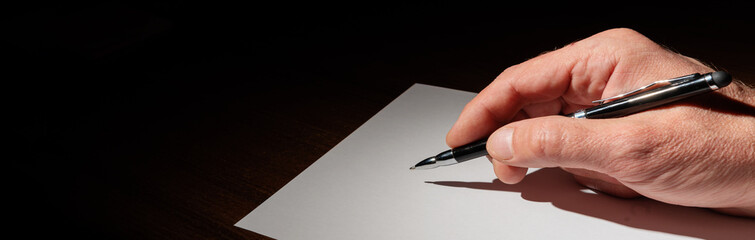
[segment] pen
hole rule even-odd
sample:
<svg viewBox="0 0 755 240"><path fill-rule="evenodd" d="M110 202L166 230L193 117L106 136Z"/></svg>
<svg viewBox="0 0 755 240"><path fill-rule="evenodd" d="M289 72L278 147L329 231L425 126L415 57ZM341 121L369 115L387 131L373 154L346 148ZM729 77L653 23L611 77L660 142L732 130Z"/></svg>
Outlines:
<svg viewBox="0 0 755 240"><path fill-rule="evenodd" d="M565 116L573 118L583 118L592 119L613 118L625 116L682 99L693 96L717 90L730 84L732 79L728 73L720 71L703 74L697 73L667 80L657 81L632 91L609 98L593 101L599 105L574 112ZM487 138L445 151L421 161L409 169L430 169L459 163L487 155L486 144Z"/></svg>

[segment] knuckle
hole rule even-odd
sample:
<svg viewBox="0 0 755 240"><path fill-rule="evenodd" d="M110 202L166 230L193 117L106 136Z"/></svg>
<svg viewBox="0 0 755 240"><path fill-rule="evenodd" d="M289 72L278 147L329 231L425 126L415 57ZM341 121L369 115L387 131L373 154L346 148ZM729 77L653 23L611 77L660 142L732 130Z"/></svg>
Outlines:
<svg viewBox="0 0 755 240"><path fill-rule="evenodd" d="M632 42L639 40L647 39L647 37L640 33L632 29L628 28L613 28L615 29L610 29L602 32L595 35L596 37L605 38L616 39L616 40Z"/></svg>
<svg viewBox="0 0 755 240"><path fill-rule="evenodd" d="M617 41L623 41L629 39L645 38L645 36L638 32L632 29L626 28L614 28L600 32L588 38L575 42L570 43L565 47L582 46L586 49L589 49L596 46L607 43L613 43Z"/></svg>
<svg viewBox="0 0 755 240"><path fill-rule="evenodd" d="M654 42L648 38L644 35L632 29L626 28L617 28L613 29L610 29L599 33L590 38L601 44L608 43L608 45L618 48L622 48L632 49L639 48L656 47L660 47Z"/></svg>
<svg viewBox="0 0 755 240"><path fill-rule="evenodd" d="M505 76L512 75L513 75L518 72L521 67L521 63L519 64L518 64L510 66L503 70L503 72L496 78L501 78Z"/></svg>
<svg viewBox="0 0 755 240"><path fill-rule="evenodd" d="M603 33L617 36L621 37L626 36L643 36L640 33L630 28L615 28L604 31Z"/></svg>
<svg viewBox="0 0 755 240"><path fill-rule="evenodd" d="M539 159L548 160L552 160L562 155L563 151L563 146L566 145L565 141L569 141L569 138L564 129L548 121L544 121L542 124L535 128L531 129L529 146L530 145L529 151L531 151L532 156Z"/></svg>

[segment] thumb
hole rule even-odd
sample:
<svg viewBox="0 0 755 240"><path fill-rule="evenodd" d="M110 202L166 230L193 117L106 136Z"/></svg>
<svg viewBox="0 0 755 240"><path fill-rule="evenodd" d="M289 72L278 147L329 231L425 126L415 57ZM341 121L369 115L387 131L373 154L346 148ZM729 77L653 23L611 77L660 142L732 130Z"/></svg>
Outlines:
<svg viewBox="0 0 755 240"><path fill-rule="evenodd" d="M490 156L495 160L511 166L535 168L554 167L581 168L605 173L613 167L607 166L624 151L619 143L633 136L627 135L632 132L630 125L626 124L626 120L616 119L575 119L559 116L548 116L523 120L511 123L499 129L490 136L487 143L487 149Z"/></svg>

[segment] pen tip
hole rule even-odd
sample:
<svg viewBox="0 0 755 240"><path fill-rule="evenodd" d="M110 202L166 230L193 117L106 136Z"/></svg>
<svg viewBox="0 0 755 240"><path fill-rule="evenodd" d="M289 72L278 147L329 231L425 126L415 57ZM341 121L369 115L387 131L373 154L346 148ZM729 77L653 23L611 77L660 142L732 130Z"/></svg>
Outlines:
<svg viewBox="0 0 755 240"><path fill-rule="evenodd" d="M409 170L414 170L415 168L415 166L413 166L409 168L411 169Z"/></svg>

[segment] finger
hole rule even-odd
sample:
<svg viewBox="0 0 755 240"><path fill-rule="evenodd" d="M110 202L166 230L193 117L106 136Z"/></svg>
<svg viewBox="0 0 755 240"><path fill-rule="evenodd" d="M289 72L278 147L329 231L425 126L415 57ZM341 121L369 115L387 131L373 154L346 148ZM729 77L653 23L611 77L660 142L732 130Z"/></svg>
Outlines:
<svg viewBox="0 0 755 240"><path fill-rule="evenodd" d="M496 160L511 166L540 168L545 167L561 167L585 169L603 173L611 173L621 166L623 159L630 155L639 156L643 150L636 146L644 146L642 142L637 140L638 133L633 133L637 124L630 120L624 119L575 119L558 116L539 117L511 123L493 133L488 140L487 149L490 156Z"/></svg>
<svg viewBox="0 0 755 240"><path fill-rule="evenodd" d="M513 67L506 70L494 81L466 105L458 119L449 132L446 139L449 146L456 147L487 136L501 126L511 121L527 102L541 97L540 101L546 101L556 99L568 86L569 77L562 73L558 77L560 70L553 69L547 74L556 76L551 84L541 80L538 86L521 86L522 79L549 79L542 73L538 73L538 76L527 75L521 68L528 68L532 65L545 65L539 61L528 61L522 66ZM532 93L534 87L540 89L540 93ZM548 114L556 114L556 112Z"/></svg>
<svg viewBox="0 0 755 240"><path fill-rule="evenodd" d="M526 115L532 118L536 117L540 117L549 115L553 115L554 112L558 114L561 110L564 104L563 100L560 98L551 101L535 103L528 105L524 106L522 110L526 113Z"/></svg>
<svg viewBox="0 0 755 240"><path fill-rule="evenodd" d="M494 160L489 156L487 156L488 159L493 165L494 172L497 178L502 182L508 184L515 184L521 181L525 176L527 172L527 168L517 167L504 164L498 161Z"/></svg>
<svg viewBox="0 0 755 240"><path fill-rule="evenodd" d="M508 68L466 105L459 118L448 134L446 139L449 146L454 147L462 145L487 136L501 126L509 122L524 106L540 104L547 107L528 109L539 115L552 115L557 114L563 109L579 109L589 105L591 100L600 99L607 82L618 62L618 58L613 53L609 46L603 46L603 50L594 46L598 39L590 38L564 48L537 57L515 66ZM566 98L565 105L558 101L562 97ZM558 105L561 109L552 107ZM590 52L599 52L594 55Z"/></svg>

